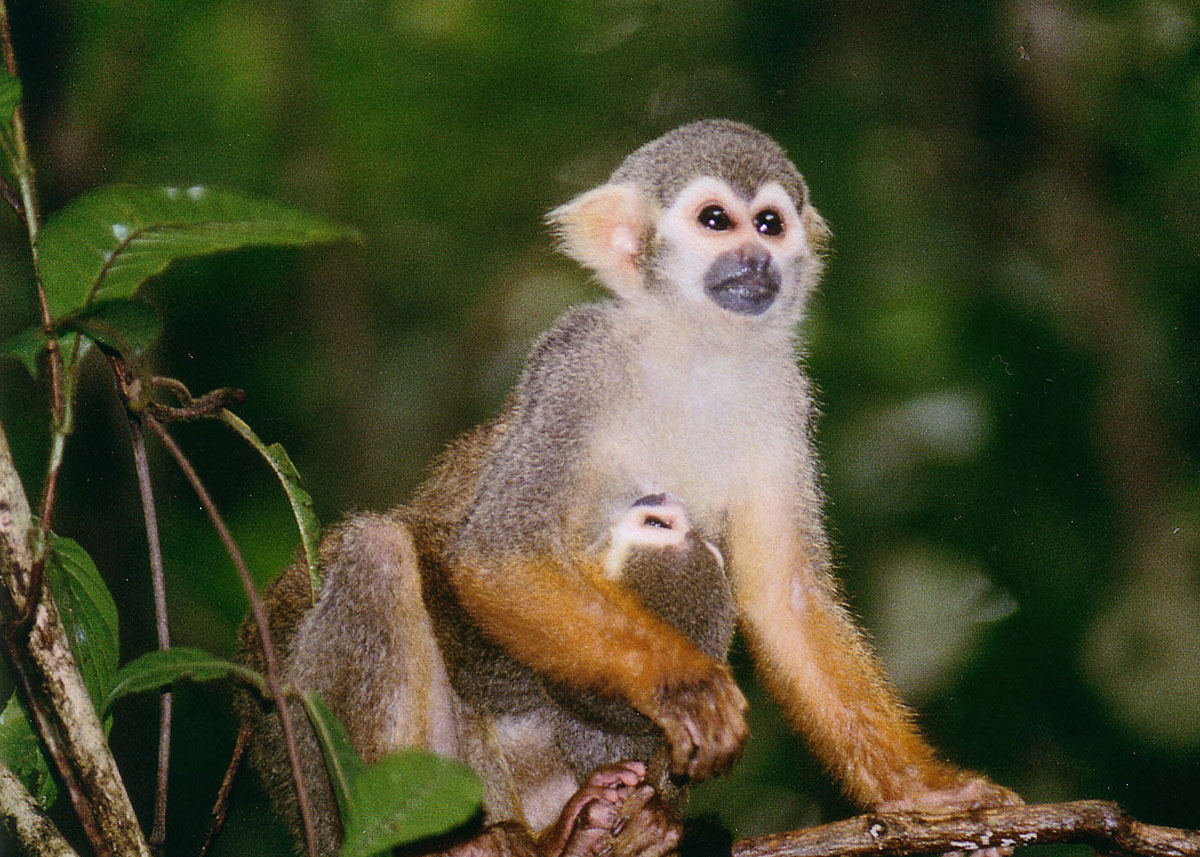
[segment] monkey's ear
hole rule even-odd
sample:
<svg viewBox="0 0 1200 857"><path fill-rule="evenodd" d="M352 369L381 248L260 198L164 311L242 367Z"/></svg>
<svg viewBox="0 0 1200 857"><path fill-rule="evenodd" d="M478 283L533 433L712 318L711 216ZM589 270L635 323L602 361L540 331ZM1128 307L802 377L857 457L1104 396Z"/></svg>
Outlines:
<svg viewBox="0 0 1200 857"><path fill-rule="evenodd" d="M632 185L608 184L587 192L548 213L547 220L559 237L563 252L597 274L608 287L623 297L633 297L639 290L640 277L638 262L647 225L647 211L641 195Z"/></svg>
<svg viewBox="0 0 1200 857"><path fill-rule="evenodd" d="M832 233L827 223L815 209L810 206L806 206L802 218L807 232L809 243L819 256L824 256L828 254L832 238Z"/></svg>

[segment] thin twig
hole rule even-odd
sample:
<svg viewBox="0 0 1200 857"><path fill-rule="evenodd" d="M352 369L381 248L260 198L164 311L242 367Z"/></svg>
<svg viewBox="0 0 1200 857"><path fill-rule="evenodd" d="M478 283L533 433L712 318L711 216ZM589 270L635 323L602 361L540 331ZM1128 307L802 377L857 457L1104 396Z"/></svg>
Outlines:
<svg viewBox="0 0 1200 857"><path fill-rule="evenodd" d="M158 421L165 424L175 421L186 421L205 418L219 418L221 411L242 403L245 399L245 392L237 388L216 388L197 397L193 396L184 384L176 379L162 376L154 376L150 378L151 386L168 390L176 396L180 403L178 408L151 401L146 402L145 406Z"/></svg>
<svg viewBox="0 0 1200 857"><path fill-rule="evenodd" d="M253 735L253 726L244 722L239 728L233 752L213 806L210 816L210 822L203 842L196 857L206 857L212 845L223 826L227 815L232 787Z"/></svg>
<svg viewBox="0 0 1200 857"><path fill-rule="evenodd" d="M732 857L908 857L912 855L975 851L992 848L1007 850L1029 845L1055 843L1083 843L1109 854L1119 853L1141 857L1197 857L1200 853L1200 832L1139 823L1115 803L1103 801L1078 801L1063 803L999 808L940 815L913 812L868 814L794 832L751 838L734 843Z"/></svg>
<svg viewBox="0 0 1200 857"><path fill-rule="evenodd" d="M316 841L308 792L300 766L298 750L289 706L285 697L274 649L271 643L265 612L248 568L230 532L202 482L186 457L165 429L154 417L146 414L143 421L155 433L176 462L193 488L231 558L244 586L263 651L267 685L279 713L292 775L296 790L307 850L310 857L316 857Z"/></svg>
<svg viewBox="0 0 1200 857"><path fill-rule="evenodd" d="M24 226L26 223L26 217L24 207L19 194L8 182L3 176L0 176L0 195L4 200L15 212Z"/></svg>
<svg viewBox="0 0 1200 857"><path fill-rule="evenodd" d="M170 647L170 635L164 570L155 503L143 430L137 416L129 411L129 424L139 488L144 514L152 581L158 648L163 651ZM160 723L154 818L149 843L154 847L161 847L165 843L172 714L172 695L169 690L162 693L160 703Z"/></svg>

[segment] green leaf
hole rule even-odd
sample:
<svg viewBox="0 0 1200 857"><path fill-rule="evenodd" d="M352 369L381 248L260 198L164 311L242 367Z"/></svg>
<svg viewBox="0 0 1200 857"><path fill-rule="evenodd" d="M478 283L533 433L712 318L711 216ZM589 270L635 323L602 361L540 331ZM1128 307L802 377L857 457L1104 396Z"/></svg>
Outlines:
<svg viewBox="0 0 1200 857"><path fill-rule="evenodd" d="M118 621L117 608L109 591L90 557L80 545L71 539L52 534L51 551L46 567L49 583L65 627L69 643L94 704L99 708L115 680L119 658Z"/></svg>
<svg viewBox="0 0 1200 857"><path fill-rule="evenodd" d="M321 698L312 692L302 697L324 754L328 772L337 800L345 834L341 857L367 857L416 840L445 833L476 816L482 801L482 785L477 776L459 762L416 750L407 750L392 754L371 765L365 765L354 750L343 727Z"/></svg>
<svg viewBox="0 0 1200 857"><path fill-rule="evenodd" d="M291 506L299 531L309 573L312 603L316 602L321 587L321 575L319 564L320 525L315 513L312 498L301 485L299 473L282 445L277 443L266 446L246 423L230 411L222 411L221 419L237 432L260 453L274 471L281 484Z"/></svg>
<svg viewBox="0 0 1200 857"><path fill-rule="evenodd" d="M354 238L357 233L323 218L270 201L219 188L195 187L150 188L128 185L110 185L77 198L47 220L39 236L40 270L53 317L57 320L99 299L131 297L143 283L165 270L173 262L181 258L264 245L302 246Z"/></svg>
<svg viewBox="0 0 1200 857"><path fill-rule="evenodd" d="M0 71L0 131L6 139L12 139L10 130L14 114L21 101L22 94L20 81L16 78Z"/></svg>
<svg viewBox="0 0 1200 857"><path fill-rule="evenodd" d="M156 310L144 302L121 299L111 299L93 303L74 313L68 315L55 325L62 351L70 354L70 334L78 333L120 354L127 359L139 357L149 349L162 333L162 322ZM0 357L8 357L20 360L30 373L36 378L40 355L46 348L47 342L40 325L34 325L11 337L0 345Z"/></svg>
<svg viewBox="0 0 1200 857"><path fill-rule="evenodd" d="M94 302L79 311L66 316L57 326L59 330L77 332L118 353L126 359L139 357L150 348L162 333L162 322L156 310L144 302L121 299L109 299Z"/></svg>
<svg viewBox="0 0 1200 857"><path fill-rule="evenodd" d="M39 324L28 328L12 336L0 345L0 357L8 357L20 360L34 378L37 377L39 356L46 347L47 340Z"/></svg>
<svg viewBox="0 0 1200 857"><path fill-rule="evenodd" d="M34 733L28 717L18 700L13 696L0 714L0 759L18 776L44 809L51 807L57 798L57 785L51 774L39 741Z"/></svg>
<svg viewBox="0 0 1200 857"><path fill-rule="evenodd" d="M342 851L343 857L368 857L417 840L446 833L468 821L478 813L482 797L482 785L476 775L458 761L415 750L409 750L390 755L360 771L353 781L351 811L343 820L345 835Z"/></svg>
<svg viewBox="0 0 1200 857"><path fill-rule="evenodd" d="M0 710L2 710L12 695L15 689L15 683L4 658L0 658Z"/></svg>
<svg viewBox="0 0 1200 857"><path fill-rule="evenodd" d="M216 657L198 649L183 647L152 651L138 657L121 667L105 701L104 711L108 711L116 700L130 694L161 689L179 680L208 681L230 678L242 681L256 688L262 694L267 695L266 681L259 673L242 665Z"/></svg>
<svg viewBox="0 0 1200 857"><path fill-rule="evenodd" d="M342 820L346 819L352 811L352 795L353 781L365 766L355 751L343 726L316 692L305 692L301 697L324 756L328 773Z"/></svg>

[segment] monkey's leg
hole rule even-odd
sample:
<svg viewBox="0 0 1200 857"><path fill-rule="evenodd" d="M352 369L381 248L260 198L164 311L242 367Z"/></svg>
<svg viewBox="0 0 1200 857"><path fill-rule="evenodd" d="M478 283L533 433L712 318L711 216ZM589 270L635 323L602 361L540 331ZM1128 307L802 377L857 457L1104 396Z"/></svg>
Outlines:
<svg viewBox="0 0 1200 857"><path fill-rule="evenodd" d="M302 568L292 567L268 598L275 619L290 609L301 615L284 660L284 678L299 687L319 693L343 723L357 752L369 762L402 747L417 747L461 758L484 777L490 796L488 816L505 819L507 782L496 783L496 770L509 766L483 757L475 718L451 686L421 589L421 552L437 550L427 529L405 509L386 516L355 516L331 533L321 547L325 581L316 606L304 610ZM630 812L628 818L613 811L642 789L643 768L597 771L565 805L546 844L540 844L521 819L497 823L448 849L453 857L600 857L622 827L663 831L662 841L671 842L669 826L653 803ZM318 819L320 854L336 855L341 833L321 751L306 721L298 729L305 775ZM275 804L298 834L294 795L276 719L272 716L260 722L262 737L259 765ZM628 853L643 857L658 857L658 845Z"/></svg>
<svg viewBox="0 0 1200 857"><path fill-rule="evenodd" d="M400 510L387 515L361 515L349 519L324 540L322 557L325 579L318 602L302 619L286 668L287 678L299 687L318 692L342 721L356 750L368 763L399 748L414 747L452 756L459 754L459 726L456 714L457 698L452 690L422 594L419 546Z"/></svg>
<svg viewBox="0 0 1200 857"><path fill-rule="evenodd" d="M369 762L400 748L415 747L458 756L458 703L448 680L422 596L418 548L411 530L398 514L355 516L329 534L321 546L325 580L317 603L309 609L305 569L299 563L289 568L266 595L273 629L277 629L284 681L304 690L318 692L345 727L357 752ZM299 830L296 802L276 714L264 710L255 721L257 740L252 757L277 811L295 835ZM320 854L336 855L342 835L322 753L307 720L302 717L296 722L300 756L316 818ZM252 661L257 640L249 634L245 656Z"/></svg>

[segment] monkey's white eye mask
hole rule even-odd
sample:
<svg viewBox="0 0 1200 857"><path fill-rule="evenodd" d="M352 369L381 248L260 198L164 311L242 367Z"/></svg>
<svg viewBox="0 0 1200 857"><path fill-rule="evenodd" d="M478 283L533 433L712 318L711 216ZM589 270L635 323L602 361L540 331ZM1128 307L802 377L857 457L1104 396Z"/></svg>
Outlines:
<svg viewBox="0 0 1200 857"><path fill-rule="evenodd" d="M785 284L785 274L793 257L811 250L801 216L786 191L775 181L762 186L749 201L734 191L725 181L707 176L695 179L684 188L658 221L658 232L671 257L667 267L684 297L698 303L711 303L730 313L753 316L768 312Z"/></svg>
<svg viewBox="0 0 1200 857"><path fill-rule="evenodd" d="M677 501L660 494L641 498L622 514L610 528L608 536L609 545L604 567L606 578L618 580L630 550L636 547L681 550L688 547L691 525L683 506ZM724 570L725 562L720 550L706 540L701 540L701 544L711 552L719 567Z"/></svg>

